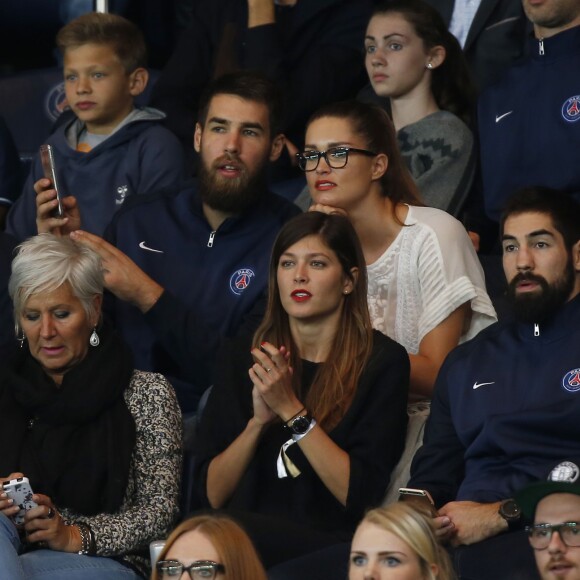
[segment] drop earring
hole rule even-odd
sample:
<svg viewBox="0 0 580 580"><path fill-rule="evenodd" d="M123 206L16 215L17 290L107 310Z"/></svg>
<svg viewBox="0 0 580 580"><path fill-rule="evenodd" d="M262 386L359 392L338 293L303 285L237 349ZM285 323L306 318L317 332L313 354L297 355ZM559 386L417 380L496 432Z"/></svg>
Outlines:
<svg viewBox="0 0 580 580"><path fill-rule="evenodd" d="M16 336L16 340L20 343L20 348L23 348L24 342L26 341L26 337L24 333L22 331L22 334Z"/></svg>
<svg viewBox="0 0 580 580"><path fill-rule="evenodd" d="M96 326L95 326L89 340L90 345L94 347L97 347L100 343L100 339L96 331Z"/></svg>

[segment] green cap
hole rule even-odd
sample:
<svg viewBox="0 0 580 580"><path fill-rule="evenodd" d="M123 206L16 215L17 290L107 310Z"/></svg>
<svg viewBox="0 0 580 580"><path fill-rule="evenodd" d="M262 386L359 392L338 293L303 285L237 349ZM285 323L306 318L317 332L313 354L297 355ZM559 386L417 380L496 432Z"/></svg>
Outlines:
<svg viewBox="0 0 580 580"><path fill-rule="evenodd" d="M538 482L528 486L516 494L515 499L525 515L530 518L534 517L537 504L546 496L556 493L568 493L580 496L580 461L565 461L560 463L551 470L545 482Z"/></svg>

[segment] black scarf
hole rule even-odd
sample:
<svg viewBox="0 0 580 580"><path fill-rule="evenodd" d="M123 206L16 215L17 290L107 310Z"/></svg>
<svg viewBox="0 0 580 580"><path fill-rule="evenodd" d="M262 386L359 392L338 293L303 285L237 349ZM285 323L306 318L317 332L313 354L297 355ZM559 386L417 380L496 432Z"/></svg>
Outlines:
<svg viewBox="0 0 580 580"><path fill-rule="evenodd" d="M77 513L89 516L99 513L113 513L121 506L126 489L132 453L135 445L135 424L124 400L123 393L129 384L133 370L131 353L115 331L105 327L99 333L102 343L97 347L90 347L85 358L65 374L61 385L57 386L25 348L0 369L0 439L3 443L0 453L0 477L19 470L29 478L34 492L48 495L58 507L66 507Z"/></svg>

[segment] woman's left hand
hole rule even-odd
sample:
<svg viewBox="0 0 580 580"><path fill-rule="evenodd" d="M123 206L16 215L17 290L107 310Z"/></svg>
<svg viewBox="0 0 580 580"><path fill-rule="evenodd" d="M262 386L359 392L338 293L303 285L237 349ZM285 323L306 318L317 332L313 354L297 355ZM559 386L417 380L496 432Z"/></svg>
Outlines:
<svg viewBox="0 0 580 580"><path fill-rule="evenodd" d="M71 552L80 550L75 544L74 526L67 526L49 497L41 494L34 494L32 499L38 504L38 507L32 508L26 513L24 527L28 542L32 543L45 542L48 548L59 551L66 551Z"/></svg>
<svg viewBox="0 0 580 580"><path fill-rule="evenodd" d="M250 377L255 387L268 407L285 422L291 418L304 407L296 396L292 387L292 368L288 365L289 353L283 345L279 349L266 341L258 348L252 350L252 354L256 362L249 370Z"/></svg>

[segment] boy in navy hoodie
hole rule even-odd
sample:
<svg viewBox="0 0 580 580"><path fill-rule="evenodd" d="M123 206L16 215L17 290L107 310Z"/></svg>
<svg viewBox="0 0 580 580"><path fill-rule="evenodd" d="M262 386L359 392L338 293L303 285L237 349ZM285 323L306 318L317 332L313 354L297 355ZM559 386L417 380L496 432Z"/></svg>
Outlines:
<svg viewBox="0 0 580 580"><path fill-rule="evenodd" d="M115 212L129 195L149 192L179 183L183 180L183 151L177 139L159 123L166 115L155 109L134 107L134 99L145 90L148 80L145 42L139 29L126 19L114 14L88 13L72 21L60 30L57 36L57 44L64 57L64 82L67 101L75 117L63 124L46 140L53 147L61 195L76 197L83 229L101 235ZM50 180L44 178L40 158L36 158L20 199L10 210L6 229L19 240L36 234L36 193L52 187ZM75 202L64 197L65 207Z"/></svg>

